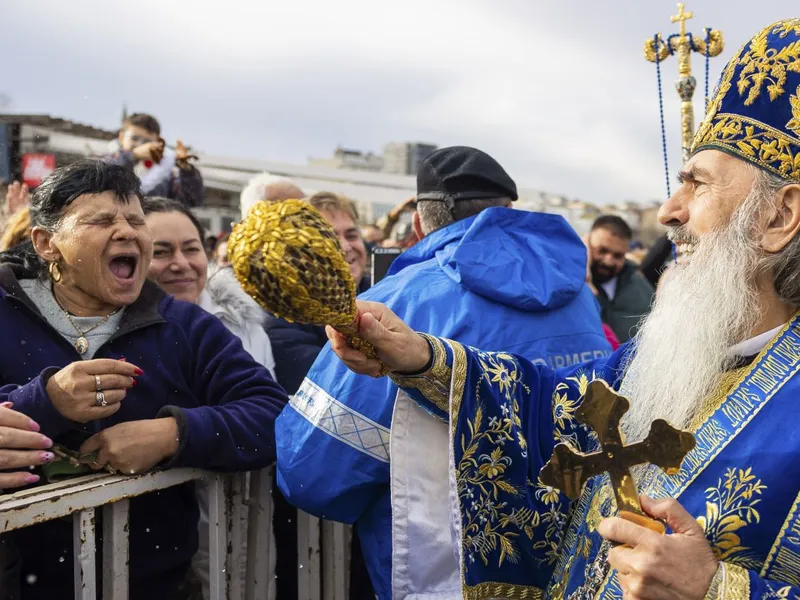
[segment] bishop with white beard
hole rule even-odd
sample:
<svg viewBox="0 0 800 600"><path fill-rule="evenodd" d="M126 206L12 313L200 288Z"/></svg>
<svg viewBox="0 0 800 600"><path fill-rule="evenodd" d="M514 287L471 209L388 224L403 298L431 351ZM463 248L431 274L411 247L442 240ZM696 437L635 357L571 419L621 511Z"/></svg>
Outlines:
<svg viewBox="0 0 800 600"><path fill-rule="evenodd" d="M412 501L440 503L451 522L427 524L430 529L449 527L461 571L456 588L420 590L414 599L565 598L717 599L800 598L800 378L800 105L800 19L787 19L766 27L745 44L727 65L694 141L692 157L681 171L681 188L661 207L660 216L678 250L678 260L661 281L652 310L635 338L610 357L555 371L513 355L485 352L411 330L383 305L361 302L360 336L372 344L402 390L428 412L446 422L450 448L450 470L438 483L426 481ZM661 418L694 434L697 443L675 475L651 466L635 471L643 511L666 525L665 535L618 516L607 474L591 478L575 502L543 484L538 475L560 441L585 454L601 449L597 434L575 418L590 382L599 378L629 398L631 407L621 425L629 443L645 438L653 420ZM357 373L377 375L382 365L349 346L345 338L330 328L327 332L337 356ZM421 437L411 442L424 446L431 442Z"/></svg>

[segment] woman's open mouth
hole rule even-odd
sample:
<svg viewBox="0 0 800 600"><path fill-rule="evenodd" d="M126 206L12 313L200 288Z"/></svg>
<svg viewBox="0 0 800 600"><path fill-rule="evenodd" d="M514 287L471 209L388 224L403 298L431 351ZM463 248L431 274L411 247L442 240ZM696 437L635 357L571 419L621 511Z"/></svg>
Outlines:
<svg viewBox="0 0 800 600"><path fill-rule="evenodd" d="M134 254L121 254L112 258L109 264L109 268L113 276L121 283L128 286L134 282L138 263L138 256Z"/></svg>

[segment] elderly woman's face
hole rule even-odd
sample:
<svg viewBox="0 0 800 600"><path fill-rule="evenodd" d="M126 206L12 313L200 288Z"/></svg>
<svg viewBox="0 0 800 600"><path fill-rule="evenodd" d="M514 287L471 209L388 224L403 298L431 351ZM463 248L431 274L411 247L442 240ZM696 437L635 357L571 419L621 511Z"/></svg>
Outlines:
<svg viewBox="0 0 800 600"><path fill-rule="evenodd" d="M205 287L207 278L208 260L202 241L196 227L186 215L178 212L152 213L147 216L147 223L152 233L154 244L154 253L148 276L165 291L178 299L194 303Z"/></svg>
<svg viewBox="0 0 800 600"><path fill-rule="evenodd" d="M62 275L61 284L73 288L108 305L122 306L131 304L138 298L147 275L147 270L152 254L152 241L139 200L136 196L130 196L128 203L121 203L111 191L102 193L81 196L69 205L63 217L59 228L51 237L50 244L60 256L59 265Z"/></svg>

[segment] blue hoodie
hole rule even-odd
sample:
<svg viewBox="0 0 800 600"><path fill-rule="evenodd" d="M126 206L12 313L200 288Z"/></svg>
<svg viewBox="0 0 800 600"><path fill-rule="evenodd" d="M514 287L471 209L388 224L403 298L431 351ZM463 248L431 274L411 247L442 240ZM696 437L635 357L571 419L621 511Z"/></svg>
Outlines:
<svg viewBox="0 0 800 600"><path fill-rule="evenodd" d="M75 449L92 434L122 422L174 416L179 426L179 450L163 467L192 467L223 471L244 471L268 466L274 459L274 420L288 399L264 367L256 363L221 322L198 306L174 300L148 281L138 299L126 309L118 330L96 353L95 358L126 359L144 371L136 387L130 389L118 412L108 418L80 425L67 419L55 409L46 392L47 381L57 370L81 359L72 345L47 323L17 282L18 271L5 264L0 267L0 331L4 332L0 346L0 402L13 401L14 408L40 423L42 433ZM130 502L130 600L169 600L174 595L197 548L198 509L192 482L135 498ZM10 533L22 557L23 600L72 599L73 539L71 522L57 519ZM37 575L36 585L25 585L27 575Z"/></svg>
<svg viewBox="0 0 800 600"><path fill-rule="evenodd" d="M585 285L587 249L563 217L495 207L430 234L396 260L387 278L360 297L386 304L413 328L491 351L509 351L559 368L610 354L594 296ZM391 530L389 434L397 387L388 378L378 379L353 374L337 359L328 345L322 350L298 393L276 421L279 486L289 501L305 511L324 518L356 524L375 591L381 600L391 596Z"/></svg>

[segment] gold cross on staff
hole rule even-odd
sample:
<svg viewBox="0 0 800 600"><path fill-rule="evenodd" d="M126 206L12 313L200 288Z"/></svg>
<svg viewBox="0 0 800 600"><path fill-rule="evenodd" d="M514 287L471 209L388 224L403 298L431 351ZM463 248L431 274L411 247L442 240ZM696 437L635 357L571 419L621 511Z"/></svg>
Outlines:
<svg viewBox="0 0 800 600"><path fill-rule="evenodd" d="M668 474L673 475L677 473L684 458L695 446L695 437L690 433L675 429L662 419L653 422L646 440L626 446L619 425L622 417L628 410L630 405L628 400L611 389L605 381L595 380L588 387L584 401L575 414L577 420L590 427L597 434L601 447L600 451L588 454L576 452L568 444L562 443L556 446L551 458L541 471L540 478L543 484L560 490L571 499L578 499L585 483L592 477L608 471L618 510L646 517L640 505L637 488L630 471L631 467L644 463L651 463L660 467Z"/></svg>
<svg viewBox="0 0 800 600"><path fill-rule="evenodd" d="M679 30L681 38L684 38L686 35L686 20L693 18L693 14L691 11L687 12L684 11L684 3L678 3L678 14L670 17L672 23L680 22Z"/></svg>

